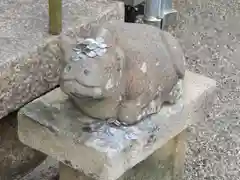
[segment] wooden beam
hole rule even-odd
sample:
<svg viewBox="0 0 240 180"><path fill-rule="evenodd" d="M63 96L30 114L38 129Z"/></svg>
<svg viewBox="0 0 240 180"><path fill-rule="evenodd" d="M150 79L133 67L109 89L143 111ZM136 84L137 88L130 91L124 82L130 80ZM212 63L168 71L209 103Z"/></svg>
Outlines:
<svg viewBox="0 0 240 180"><path fill-rule="evenodd" d="M59 35L61 33L62 29L62 0L48 0L49 8L49 33L53 35Z"/></svg>

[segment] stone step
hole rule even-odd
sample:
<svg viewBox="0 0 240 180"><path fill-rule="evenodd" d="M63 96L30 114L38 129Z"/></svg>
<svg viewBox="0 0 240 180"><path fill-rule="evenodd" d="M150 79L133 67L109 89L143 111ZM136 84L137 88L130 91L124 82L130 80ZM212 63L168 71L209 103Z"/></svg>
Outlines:
<svg viewBox="0 0 240 180"><path fill-rule="evenodd" d="M58 162L55 160L49 157L46 160L33 170L33 171L22 178L19 180L58 180L58 172L59 174L58 166Z"/></svg>
<svg viewBox="0 0 240 180"><path fill-rule="evenodd" d="M26 103L55 87L58 83L58 79L59 69L58 62L61 57L60 51L56 42L59 36L52 36L48 34L48 1L44 0L21 0L17 1L9 0L7 1L0 1L0 81L0 119L5 116L10 112L17 109ZM69 36L80 36L88 31L92 24L101 23L111 19L124 19L124 6L122 2L103 0L63 0L63 33Z"/></svg>
<svg viewBox="0 0 240 180"><path fill-rule="evenodd" d="M16 112L12 113L7 116L3 118L0 124L0 180L14 180L23 176L31 171L46 159L46 155L29 147L28 147L19 141L17 133L17 121Z"/></svg>

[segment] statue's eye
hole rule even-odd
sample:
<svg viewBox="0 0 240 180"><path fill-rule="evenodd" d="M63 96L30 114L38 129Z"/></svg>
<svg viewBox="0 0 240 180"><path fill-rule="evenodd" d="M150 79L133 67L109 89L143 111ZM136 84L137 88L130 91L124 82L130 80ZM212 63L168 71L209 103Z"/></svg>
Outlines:
<svg viewBox="0 0 240 180"><path fill-rule="evenodd" d="M84 71L84 75L86 75L86 76L91 72L89 70L85 69Z"/></svg>
<svg viewBox="0 0 240 180"><path fill-rule="evenodd" d="M70 65L66 65L65 69L64 70L66 73L70 71L72 68Z"/></svg>
<svg viewBox="0 0 240 180"><path fill-rule="evenodd" d="M121 68L119 67L117 67L117 71L120 72L121 70Z"/></svg>

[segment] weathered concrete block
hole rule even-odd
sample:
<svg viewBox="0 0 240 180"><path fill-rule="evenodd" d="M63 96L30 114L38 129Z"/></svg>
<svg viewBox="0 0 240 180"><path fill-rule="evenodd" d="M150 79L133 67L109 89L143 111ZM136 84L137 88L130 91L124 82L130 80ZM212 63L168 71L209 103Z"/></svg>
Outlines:
<svg viewBox="0 0 240 180"><path fill-rule="evenodd" d="M59 69L59 60L62 56L58 43L58 36L52 36L48 34L48 1L44 0L23 0L19 1L0 1L0 41L1 45L0 50L0 108L0 118L17 109L26 103L55 87L58 83ZM112 19L124 19L124 6L122 2L101 0L97 1L93 0L84 1L80 0L63 0L63 29L62 33L75 38L87 34L93 24L100 24Z"/></svg>
<svg viewBox="0 0 240 180"><path fill-rule="evenodd" d="M35 100L21 109L19 112L19 129L18 133L21 141L29 146L45 153L56 159L65 165L81 172L89 178L104 180L114 180L124 176L135 177L135 173L131 176L135 168L146 169L146 164L141 165L142 160L143 161L155 164L161 159L158 154L163 154L167 157L167 153L163 153L160 148L175 138L179 138L174 144L175 147L168 151L174 157L171 166L174 170L171 175L180 176L184 159L184 139L179 134L187 128L192 123L200 118L202 113L202 106L205 96L213 90L215 86L215 81L205 77L187 71L183 85L184 95L175 105L164 106L159 114L154 115L138 124L130 127L122 127L118 128L109 126L103 122L97 122L89 118L82 115L72 104L68 99L66 95L61 92L60 89L56 89L42 97ZM133 168L129 175L123 173ZM91 128L86 129L86 124L91 124ZM71 171L63 166L64 171ZM156 177L163 176L157 173ZM164 166L168 167L168 165L164 163ZM143 175L137 175L138 177Z"/></svg>
<svg viewBox="0 0 240 180"><path fill-rule="evenodd" d="M134 180L139 179L160 180L158 179L165 180L181 180L183 176L184 167L185 153L186 131L183 131L176 137L170 140L164 145L160 149L156 150L153 154L146 159L139 163L134 167L123 174L118 180ZM88 177L81 172L70 167L60 162L60 170L59 168L60 176L60 180L65 180L69 179L74 180L92 180L92 178Z"/></svg>
<svg viewBox="0 0 240 180"><path fill-rule="evenodd" d="M177 153L175 152L176 146L176 142L173 138L161 148L155 152L145 160L144 160L131 169L127 170L118 180L136 180L140 179L159 180L159 179L164 180L172 180L174 172L174 168L173 168L175 156L173 156ZM60 170L59 168L60 176L60 180L65 180L69 179L74 180L93 180L93 178L91 178L76 170L62 163L60 163ZM177 179L175 180L179 180L181 179Z"/></svg>

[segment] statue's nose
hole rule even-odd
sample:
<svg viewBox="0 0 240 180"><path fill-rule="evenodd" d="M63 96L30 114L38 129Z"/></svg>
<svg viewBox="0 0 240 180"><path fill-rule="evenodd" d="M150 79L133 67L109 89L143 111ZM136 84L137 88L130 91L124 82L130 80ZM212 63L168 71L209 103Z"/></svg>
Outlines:
<svg viewBox="0 0 240 180"><path fill-rule="evenodd" d="M88 69L84 69L83 72L84 75L87 76L90 74L90 70Z"/></svg>

